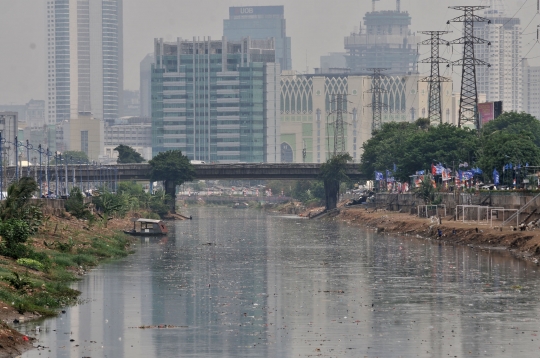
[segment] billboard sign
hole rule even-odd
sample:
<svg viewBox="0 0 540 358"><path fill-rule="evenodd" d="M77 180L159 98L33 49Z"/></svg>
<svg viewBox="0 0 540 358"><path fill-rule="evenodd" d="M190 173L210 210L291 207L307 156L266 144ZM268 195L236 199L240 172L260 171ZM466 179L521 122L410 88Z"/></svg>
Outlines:
<svg viewBox="0 0 540 358"><path fill-rule="evenodd" d="M284 15L284 6L250 6L246 7L229 7L229 14L231 19L239 17L254 15Z"/></svg>
<svg viewBox="0 0 540 358"><path fill-rule="evenodd" d="M494 104L493 102L487 102L485 103L479 103L478 106L478 110L480 118L480 123L483 125L489 122L490 121L494 120L495 117Z"/></svg>

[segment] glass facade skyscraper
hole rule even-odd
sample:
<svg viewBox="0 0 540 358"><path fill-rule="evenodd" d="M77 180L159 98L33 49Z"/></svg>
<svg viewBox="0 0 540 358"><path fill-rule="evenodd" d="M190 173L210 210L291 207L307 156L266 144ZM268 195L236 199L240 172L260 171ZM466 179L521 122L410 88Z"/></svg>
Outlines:
<svg viewBox="0 0 540 358"><path fill-rule="evenodd" d="M191 159L212 162L279 162L279 89L280 73L279 64L275 63L274 40L255 40L248 38L229 43L224 37L221 41L212 41L209 37L201 40L195 38L191 41L179 40L173 43L166 43L161 39L155 39L155 62L152 66L151 93L152 109L152 155L171 149L179 149Z"/></svg>
<svg viewBox="0 0 540 358"><path fill-rule="evenodd" d="M47 33L47 95L46 116L48 124L53 125L59 122L77 117L79 112L92 113L94 118L112 122L120 116L120 106L122 102L123 78L123 0L49 0L46 5Z"/></svg>
<svg viewBox="0 0 540 358"><path fill-rule="evenodd" d="M246 37L257 39L275 38L276 61L280 64L282 70L292 70L291 47L291 38L286 36L286 21L284 17L284 6L251 6L249 7L229 7L229 19L224 20L224 36L228 39L234 41L238 41Z"/></svg>

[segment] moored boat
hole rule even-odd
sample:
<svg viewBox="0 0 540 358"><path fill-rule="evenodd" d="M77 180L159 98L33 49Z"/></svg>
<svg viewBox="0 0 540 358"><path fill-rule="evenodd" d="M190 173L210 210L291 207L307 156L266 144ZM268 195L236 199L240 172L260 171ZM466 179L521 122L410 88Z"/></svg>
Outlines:
<svg viewBox="0 0 540 358"><path fill-rule="evenodd" d="M124 230L124 233L134 236L158 236L165 235L169 232L163 221L159 220L151 219L139 218L141 219L134 220L134 225L132 230ZM138 231L137 229L137 223L140 223Z"/></svg>
<svg viewBox="0 0 540 358"><path fill-rule="evenodd" d="M245 203L240 203L236 202L236 204L235 202L232 208L235 209L245 209L249 208L249 204L244 202Z"/></svg>

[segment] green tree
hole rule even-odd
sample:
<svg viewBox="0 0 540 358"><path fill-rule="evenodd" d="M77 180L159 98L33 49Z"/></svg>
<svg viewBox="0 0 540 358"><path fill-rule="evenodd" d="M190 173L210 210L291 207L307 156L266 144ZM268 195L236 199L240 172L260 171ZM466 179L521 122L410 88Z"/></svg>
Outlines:
<svg viewBox="0 0 540 358"><path fill-rule="evenodd" d="M540 121L533 116L524 112L519 113L515 112L505 112L496 119L485 124L482 130L483 135L488 135L496 131L504 131L508 133L519 134L523 134L527 136L538 146L540 146Z"/></svg>
<svg viewBox="0 0 540 358"><path fill-rule="evenodd" d="M78 187L75 187L71 190L69 198L65 201L65 210L74 216L79 219L86 219L91 220L92 216L88 208L88 204L84 204L84 196Z"/></svg>
<svg viewBox="0 0 540 358"><path fill-rule="evenodd" d="M62 160L57 164L65 164L65 160L68 160L68 164L74 164L81 163L85 164L89 163L89 159L87 154L85 152L81 151L66 151L62 153ZM53 158L51 161L51 165L55 165L55 160L53 156Z"/></svg>
<svg viewBox="0 0 540 358"><path fill-rule="evenodd" d="M323 181L325 190L326 208L328 210L336 208L337 204L340 186L341 181L342 182L350 181L346 173L346 164L353 158L347 153L334 156L321 165L321 172L319 178Z"/></svg>
<svg viewBox="0 0 540 358"><path fill-rule="evenodd" d="M151 167L150 171L151 181L163 181L164 187L167 194L170 198L168 203L173 213L175 210L176 186L184 183L184 182L193 180L195 176L195 171L187 156L183 155L180 150L171 150L160 153L148 162Z"/></svg>
<svg viewBox="0 0 540 358"><path fill-rule="evenodd" d="M419 119L416 123L395 122L383 124L382 129L375 132L373 137L364 143L363 147L364 151L361 158L361 170L365 175L366 179L373 179L375 171L393 170L395 163L396 169L393 176L397 179L404 181L408 180L410 175L419 170L428 169L435 160L444 163L448 166L456 165L461 161L474 162L479 143L479 139L474 131L468 129L464 129L448 124L433 126L427 125L423 119Z"/></svg>
<svg viewBox="0 0 540 358"><path fill-rule="evenodd" d="M418 127L413 123L403 122L392 122L388 123L384 123L381 129L374 132L372 137L368 141L364 142L360 168L361 172L365 174L367 179L373 179L375 170L379 171L393 168L393 164L398 164L403 156L403 152L402 147L406 139L413 133L418 131Z"/></svg>
<svg viewBox="0 0 540 358"><path fill-rule="evenodd" d="M4 221L0 222L0 236L2 237L2 241L0 245L0 253L5 256L12 257L16 259L27 257L30 250L25 244L32 233L32 229L25 221L18 219L9 219Z"/></svg>
<svg viewBox="0 0 540 358"><path fill-rule="evenodd" d="M519 134L503 131L496 131L482 137L482 145L479 151L479 155L478 166L484 171L484 180L491 181L493 169L496 169L501 172L505 164L509 164L525 166L527 162L530 166L540 165L540 149L534 142L529 132L522 132Z"/></svg>
<svg viewBox="0 0 540 358"><path fill-rule="evenodd" d="M126 213L128 209L127 204L120 195L119 195L105 191L99 193L99 196L94 196L92 200L97 210L103 211L103 216L105 227L107 227L108 221L111 215L119 214L122 215Z"/></svg>
<svg viewBox="0 0 540 358"><path fill-rule="evenodd" d="M171 201L171 197L163 190L158 190L150 197L149 207L152 211L152 212L156 213L161 217L167 215L170 209L169 205L166 204Z"/></svg>
<svg viewBox="0 0 540 358"><path fill-rule="evenodd" d="M130 210L134 210L138 208L148 209L151 194L145 192L143 187L141 184L134 182L120 182L118 186L118 193L123 195L127 195L126 198L129 202Z"/></svg>
<svg viewBox="0 0 540 358"><path fill-rule="evenodd" d="M23 177L17 182L10 185L7 191L7 197L0 205L0 220L5 221L11 219L16 219L25 221L29 226L32 233L37 232L38 228L42 223L43 215L39 206L33 205L30 201L34 193L38 190L38 186L35 180L29 177Z"/></svg>
<svg viewBox="0 0 540 358"><path fill-rule="evenodd" d="M118 165L119 164L141 163L144 162L144 158L139 153L135 151L132 147L121 144L122 145L120 145L113 149L119 153L119 155L117 161Z"/></svg>

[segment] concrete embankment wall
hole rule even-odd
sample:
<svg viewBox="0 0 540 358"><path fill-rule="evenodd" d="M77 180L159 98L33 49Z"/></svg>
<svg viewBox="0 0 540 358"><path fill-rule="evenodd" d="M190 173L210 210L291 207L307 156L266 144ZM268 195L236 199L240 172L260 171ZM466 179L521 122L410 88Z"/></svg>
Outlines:
<svg viewBox="0 0 540 358"><path fill-rule="evenodd" d="M504 192L478 192L473 194L465 193L443 193L439 194L442 200L441 204L446 205L447 215L455 215L457 205L479 205L493 207L501 207L505 209L519 209L535 198L538 193ZM412 214L416 214L418 205L424 205L423 200L418 196L411 194L377 193L375 201L377 208L395 211L408 212ZM529 220L540 219L540 198L536 198L533 203L529 206L520 214L520 218L524 219L531 213ZM443 211L440 207L437 213L434 209L428 211L428 216L433 215L443 215ZM469 215L466 219L471 220L477 216L477 211L471 209ZM508 217L511 213L507 212L504 217Z"/></svg>

